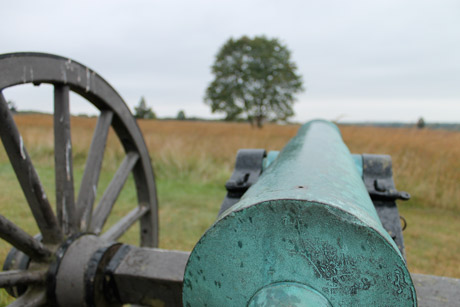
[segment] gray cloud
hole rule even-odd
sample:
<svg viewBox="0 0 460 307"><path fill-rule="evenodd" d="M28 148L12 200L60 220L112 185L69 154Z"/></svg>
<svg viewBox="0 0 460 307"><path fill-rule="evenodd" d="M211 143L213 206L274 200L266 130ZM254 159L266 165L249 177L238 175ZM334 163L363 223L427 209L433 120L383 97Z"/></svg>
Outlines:
<svg viewBox="0 0 460 307"><path fill-rule="evenodd" d="M412 121L420 115L431 121L458 121L460 114L460 4L456 1L327 1L77 1L73 2L53 1L38 1L32 2L10 1L3 4L0 25L0 53L19 51L39 51L53 53L72 58L96 70L116 88L132 108L143 94L160 116L175 116L180 108L190 115L210 117L209 109L203 104L202 99L206 86L212 78L209 68L219 47L230 37L265 34L270 37L278 37L290 48L306 84L307 91L298 97L296 120L304 120L319 116L333 119L345 114L344 119L355 120L391 120ZM35 108L42 103L27 103L30 92L8 91L21 108ZM45 100L45 94L35 95L35 100ZM78 112L86 111L83 106Z"/></svg>

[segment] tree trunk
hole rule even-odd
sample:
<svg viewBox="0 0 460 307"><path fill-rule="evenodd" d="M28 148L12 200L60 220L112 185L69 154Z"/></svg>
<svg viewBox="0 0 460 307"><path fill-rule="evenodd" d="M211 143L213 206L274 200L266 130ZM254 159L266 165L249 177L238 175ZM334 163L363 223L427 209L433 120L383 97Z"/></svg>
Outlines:
<svg viewBox="0 0 460 307"><path fill-rule="evenodd" d="M248 116L248 118L247 118L249 123L253 129L254 125L254 118L252 116Z"/></svg>
<svg viewBox="0 0 460 307"><path fill-rule="evenodd" d="M263 121L264 117L262 116L256 116L256 123L258 128L261 129L263 125Z"/></svg>

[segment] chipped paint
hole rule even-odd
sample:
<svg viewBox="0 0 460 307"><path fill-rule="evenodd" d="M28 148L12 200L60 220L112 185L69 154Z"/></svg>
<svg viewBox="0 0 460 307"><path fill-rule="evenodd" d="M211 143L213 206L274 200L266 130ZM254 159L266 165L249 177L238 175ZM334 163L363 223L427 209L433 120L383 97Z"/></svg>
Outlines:
<svg viewBox="0 0 460 307"><path fill-rule="evenodd" d="M63 195L62 202L62 224L61 222L62 229L64 233L68 233L69 228L68 227L68 220L69 220L68 216L66 200L66 195Z"/></svg>
<svg viewBox="0 0 460 307"><path fill-rule="evenodd" d="M34 80L34 72L32 66L29 71L30 73L30 81L33 82Z"/></svg>
<svg viewBox="0 0 460 307"><path fill-rule="evenodd" d="M23 66L23 72L22 79L23 83L27 83L27 66Z"/></svg>
<svg viewBox="0 0 460 307"><path fill-rule="evenodd" d="M89 69L87 67L86 69L86 86L85 91L88 92L89 92L90 88L91 80L91 74Z"/></svg>
<svg viewBox="0 0 460 307"><path fill-rule="evenodd" d="M23 139L21 135L19 135L20 149L20 153L23 160L27 159L26 158L25 150L24 145Z"/></svg>
<svg viewBox="0 0 460 307"><path fill-rule="evenodd" d="M65 157L66 161L66 173L67 181L70 181L71 179L71 172L70 168L71 160L71 152L72 146L70 141L69 139L66 145Z"/></svg>
<svg viewBox="0 0 460 307"><path fill-rule="evenodd" d="M67 62L66 60L65 65L66 69L71 70L73 70L73 68L71 64L72 64L72 60L71 59L67 59Z"/></svg>
<svg viewBox="0 0 460 307"><path fill-rule="evenodd" d="M67 84L67 72L66 67L62 67L61 65L61 74L64 84Z"/></svg>
<svg viewBox="0 0 460 307"><path fill-rule="evenodd" d="M92 76L91 81L91 86L93 90L93 92L96 88L95 89L96 74L93 70L91 73Z"/></svg>
<svg viewBox="0 0 460 307"><path fill-rule="evenodd" d="M81 70L79 68L77 71L77 83L81 83L81 75L80 74Z"/></svg>

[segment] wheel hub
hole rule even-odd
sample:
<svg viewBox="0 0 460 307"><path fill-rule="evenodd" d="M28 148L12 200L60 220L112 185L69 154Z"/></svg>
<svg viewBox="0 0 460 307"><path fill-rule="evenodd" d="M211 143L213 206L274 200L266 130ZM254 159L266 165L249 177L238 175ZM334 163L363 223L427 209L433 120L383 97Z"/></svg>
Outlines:
<svg viewBox="0 0 460 307"><path fill-rule="evenodd" d="M48 293L48 297L55 301L58 306L76 306L93 305L86 299L94 295L86 292L88 290L94 290L96 281L100 282L101 280L95 276L99 264L107 251L111 249L118 249L120 244L113 242L109 243L94 235L90 234L83 234L71 238L64 243L56 252L56 260L51 264L47 279Z"/></svg>

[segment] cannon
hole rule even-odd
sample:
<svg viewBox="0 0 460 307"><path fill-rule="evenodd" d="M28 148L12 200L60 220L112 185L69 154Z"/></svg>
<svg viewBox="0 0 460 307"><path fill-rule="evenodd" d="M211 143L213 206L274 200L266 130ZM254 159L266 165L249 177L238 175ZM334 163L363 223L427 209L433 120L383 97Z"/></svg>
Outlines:
<svg viewBox="0 0 460 307"><path fill-rule="evenodd" d="M408 193L397 191L393 182L391 157L383 155L351 155L342 140L339 129L330 122L318 120L305 124L281 152L267 152L261 149L239 150L236 160L235 170L226 186L228 193L222 204L216 221L200 239L191 253L158 248L158 209L154 174L146 146L136 122L120 96L102 77L83 65L70 59L42 53L14 53L0 56L0 138L41 234L31 236L5 216L0 215L0 237L13 246L5 259L0 277L0 286L17 299L9 306L120 306L124 304L155 306L369 306L416 306L422 297L431 304L443 292L443 303L458 302L459 280L411 275L407 269L400 217L396 205L396 199L409 199ZM54 213L2 92L6 88L24 83L51 84L54 88L54 142L56 209ZM78 194L75 190L72 169L72 148L69 101L69 92L80 94L100 111ZM96 195L107 136L112 127L125 151L125 158L96 206ZM134 178L137 200L131 211L109 228L104 228L119 194L130 174ZM137 221L139 225L139 246L124 244L119 240ZM419 282L416 294L414 280Z"/></svg>
<svg viewBox="0 0 460 307"><path fill-rule="evenodd" d="M416 306L415 290L400 250L382 225L363 181L348 150L341 139L339 131L335 125L324 121L312 121L302 126L298 133L266 168L257 180L233 206L227 198L217 222L208 230L195 247L189 259L184 278L184 303L194 306L216 305L255 306L280 305L286 300L286 306L300 305L331 306L375 305L383 301L392 306ZM385 191L380 198L394 203L394 198L403 196L407 199L407 193L397 192L391 182L386 181ZM244 186L245 172L240 170L227 184L230 195L238 185ZM382 185L385 180L377 177L372 181ZM383 157L389 168L391 162ZM363 170L367 171L368 164L364 164Z"/></svg>

